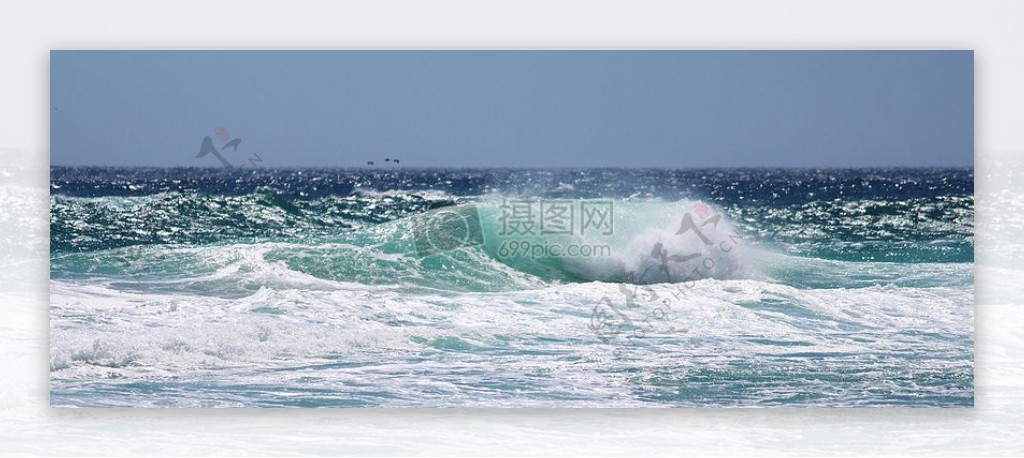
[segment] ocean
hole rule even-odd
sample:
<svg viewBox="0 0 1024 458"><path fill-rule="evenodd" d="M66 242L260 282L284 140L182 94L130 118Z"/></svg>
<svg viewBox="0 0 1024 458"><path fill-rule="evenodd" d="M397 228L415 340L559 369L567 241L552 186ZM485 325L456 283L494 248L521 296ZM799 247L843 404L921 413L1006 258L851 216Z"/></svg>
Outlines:
<svg viewBox="0 0 1024 458"><path fill-rule="evenodd" d="M51 405L63 407L850 407L870 406L971 407L974 399L974 169L409 169L138 168L52 167L50 187Z"/></svg>

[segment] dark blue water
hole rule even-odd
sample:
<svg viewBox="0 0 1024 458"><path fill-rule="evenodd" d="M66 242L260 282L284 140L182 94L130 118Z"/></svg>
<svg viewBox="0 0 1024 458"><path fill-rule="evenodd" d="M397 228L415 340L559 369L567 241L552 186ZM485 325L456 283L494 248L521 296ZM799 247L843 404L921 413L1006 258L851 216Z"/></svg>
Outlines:
<svg viewBox="0 0 1024 458"><path fill-rule="evenodd" d="M701 199L725 209L750 237L794 251L844 259L973 262L973 169L800 170L770 169L694 170L561 169L557 170L416 170L262 169L240 170L220 169L52 168L51 248L56 252L104 249L140 244L200 244L241 238L284 237L326 235L392 220L492 194L560 199L594 198L679 200ZM821 229L823 237L808 234L804 227ZM394 195L380 196L383 191L402 191Z"/></svg>

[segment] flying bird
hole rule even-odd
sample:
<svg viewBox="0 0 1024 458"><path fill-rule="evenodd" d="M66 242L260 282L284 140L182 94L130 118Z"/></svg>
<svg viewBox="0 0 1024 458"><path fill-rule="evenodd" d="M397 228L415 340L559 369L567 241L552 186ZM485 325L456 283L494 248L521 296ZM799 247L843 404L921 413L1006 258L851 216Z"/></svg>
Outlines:
<svg viewBox="0 0 1024 458"><path fill-rule="evenodd" d="M374 161L367 161L367 165L369 166L373 166L374 165Z"/></svg>

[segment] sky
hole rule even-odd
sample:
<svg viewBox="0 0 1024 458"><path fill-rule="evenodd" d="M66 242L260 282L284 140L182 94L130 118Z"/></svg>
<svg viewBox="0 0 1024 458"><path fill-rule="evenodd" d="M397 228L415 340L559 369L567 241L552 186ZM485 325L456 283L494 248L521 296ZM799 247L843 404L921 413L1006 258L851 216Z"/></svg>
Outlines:
<svg viewBox="0 0 1024 458"><path fill-rule="evenodd" d="M973 51L168 51L51 51L51 165L219 167L222 163L212 154L196 157L207 136L227 163L277 167L358 167L373 161L376 167L396 167L386 159L400 158L400 167L856 167L973 166Z"/></svg>

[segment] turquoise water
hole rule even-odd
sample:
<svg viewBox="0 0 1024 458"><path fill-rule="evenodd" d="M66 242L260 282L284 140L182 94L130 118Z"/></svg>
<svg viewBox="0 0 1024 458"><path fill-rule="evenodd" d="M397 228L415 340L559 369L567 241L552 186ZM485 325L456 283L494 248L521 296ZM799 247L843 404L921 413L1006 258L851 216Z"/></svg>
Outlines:
<svg viewBox="0 0 1024 458"><path fill-rule="evenodd" d="M51 403L56 406L292 406L297 407L550 406L554 407L713 406L971 406L973 402L974 199L971 169L821 170L396 170L269 170L52 168L51 177ZM541 231L541 205L574 216L569 225L552 216ZM526 234L511 230L515 222L535 224ZM529 219L513 211L532 208Z"/></svg>

